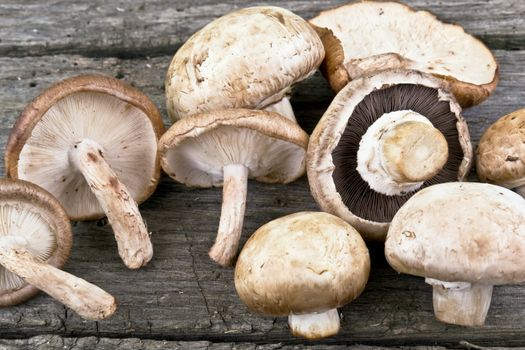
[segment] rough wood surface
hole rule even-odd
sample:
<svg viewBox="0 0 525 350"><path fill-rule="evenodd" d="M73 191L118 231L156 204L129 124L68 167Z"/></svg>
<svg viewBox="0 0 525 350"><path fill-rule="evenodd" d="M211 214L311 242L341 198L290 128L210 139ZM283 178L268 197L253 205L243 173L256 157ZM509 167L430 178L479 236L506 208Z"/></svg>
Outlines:
<svg viewBox="0 0 525 350"><path fill-rule="evenodd" d="M0 347L30 349L42 347L81 349L123 349L162 348L165 340L171 348L209 348L213 349L256 348L253 343L273 344L256 349L293 348L279 343L302 344L302 340L290 336L285 319L264 317L249 312L236 296L233 284L233 271L213 264L206 253L213 243L219 221L221 189L198 190L187 188L164 176L156 193L140 209L152 235L154 256L149 266L137 271L126 270L118 256L110 226L101 221L75 224L73 252L65 270L100 286L116 296L120 304L114 318L100 322L84 321L44 294L16 307L0 309L0 338L26 338L41 334L53 334L58 336L0 341ZM263 3L252 1L141 1L50 1L46 3L4 0L0 4L0 150L4 148L10 128L23 107L45 87L58 80L82 73L102 73L128 81L146 93L159 106L167 124L163 93L164 75L176 47L191 33L214 17L237 7ZM432 310L432 289L420 279L395 273L385 262L381 244L371 244L372 271L368 287L360 298L343 309L342 331L339 336L322 341L324 345L349 343L386 346L419 345L457 347L461 340L483 346L525 346L525 285L496 287L485 328L470 329L442 324L435 320ZM525 49L525 1L489 1L417 0L408 2L418 7L430 9L445 20L459 22L471 32L480 36L494 49L500 64L501 81L494 95L484 103L465 112L475 144L484 129L499 116L525 106L525 51L505 50L511 48ZM286 186L249 183L245 223L241 245L260 225L283 215L303 210L318 210L309 192L306 178ZM296 87L292 101L299 123L310 133L333 96L325 81L318 75ZM310 17L320 9L343 1L308 1L266 2L287 7ZM313 349L338 349L343 347L318 346ZM0 175L6 174L1 155Z"/></svg>

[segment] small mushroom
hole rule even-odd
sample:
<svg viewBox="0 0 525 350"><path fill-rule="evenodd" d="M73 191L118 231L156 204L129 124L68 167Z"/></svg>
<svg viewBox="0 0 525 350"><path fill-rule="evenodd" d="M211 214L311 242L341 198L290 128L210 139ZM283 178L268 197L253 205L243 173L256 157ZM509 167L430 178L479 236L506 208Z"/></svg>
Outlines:
<svg viewBox="0 0 525 350"><path fill-rule="evenodd" d="M496 184L508 188L513 189L521 195L525 197L525 109L521 109L501 118L489 127L481 137L477 150L477 174L481 181Z"/></svg>
<svg viewBox="0 0 525 350"><path fill-rule="evenodd" d="M370 272L370 261L367 247L357 231L346 222L330 214L317 212L300 212L274 220L260 227L250 238L241 251L235 270L235 286L240 299L252 310L277 317L287 316L290 329L293 334L311 339L319 339L337 334L340 327L340 319L337 309L357 298L364 289Z"/></svg>
<svg viewBox="0 0 525 350"><path fill-rule="evenodd" d="M307 172L312 194L322 210L337 215L350 223L367 239L384 240L389 222L402 204L418 190L432 184L463 180L471 167L472 151L467 125L461 115L461 109L452 95L448 93L441 80L417 71L385 71L378 74L353 80L339 92L321 119L311 136L307 154Z"/></svg>
<svg viewBox="0 0 525 350"><path fill-rule="evenodd" d="M158 110L146 96L134 88L118 80L98 75L83 75L61 81L47 89L27 106L14 126L8 140L5 157L8 176L25 180L35 183L52 193L66 209L71 220L92 220L107 216L114 232L121 258L129 268L138 268L144 265L151 259L153 251L148 231L136 205L147 199L155 190L160 174L159 160L157 154L157 140L165 130Z"/></svg>
<svg viewBox="0 0 525 350"><path fill-rule="evenodd" d="M231 108L267 109L295 119L288 97L292 86L313 74L324 59L324 49L320 38L309 24L300 17L283 8L267 6L260 6L241 9L216 19L194 34L176 53L169 67L165 83L168 113L172 122L192 114Z"/></svg>
<svg viewBox="0 0 525 350"><path fill-rule="evenodd" d="M416 11L402 3L383 1L363 1L344 5L323 12L309 21L317 27L326 51L326 57L321 69L335 91L339 91L350 81L360 76L370 74L387 69L411 69L428 73L445 80L451 84L450 88L462 107L467 107L480 103L488 97L496 87L498 80L498 64L490 51L481 41L466 33L460 25L442 23L432 14L426 11Z"/></svg>
<svg viewBox="0 0 525 350"><path fill-rule="evenodd" d="M248 178L267 183L290 183L304 174L304 158L309 136L295 123L274 112L240 109L231 109L222 111L199 114L184 118L174 124L162 137L159 142L159 149L162 167L168 175L187 186L202 187L223 186L223 195L221 215L216 241L209 254L212 259L221 265L226 266L232 264L236 254L242 230L246 200Z"/></svg>
<svg viewBox="0 0 525 350"><path fill-rule="evenodd" d="M396 271L426 278L426 283L433 285L433 301L435 316L442 322L468 326L483 325L490 305L493 285L520 283L525 281L525 200L514 192L495 185L475 183L456 183L437 184L420 191L404 204L393 219L389 229L385 245L385 252L388 262Z"/></svg>
<svg viewBox="0 0 525 350"><path fill-rule="evenodd" d="M83 317L92 320L100 320L111 316L116 309L116 302L113 296L96 286L59 269L64 265L70 254L72 242L71 226L68 216L60 204L53 196L36 185L20 180L0 179L0 306L11 306L23 302L32 297L40 290L45 292Z"/></svg>

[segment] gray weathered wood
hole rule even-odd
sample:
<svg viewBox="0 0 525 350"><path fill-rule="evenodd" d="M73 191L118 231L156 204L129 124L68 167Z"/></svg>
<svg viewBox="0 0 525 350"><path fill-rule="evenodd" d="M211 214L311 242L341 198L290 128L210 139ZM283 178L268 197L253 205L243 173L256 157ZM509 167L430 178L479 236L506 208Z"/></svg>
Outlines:
<svg viewBox="0 0 525 350"><path fill-rule="evenodd" d="M121 0L109 2L103 0L81 1L57 0L45 2L35 1L4 0L0 4L0 55L13 56L42 55L56 53L72 53L96 56L150 56L162 54L172 54L190 35L213 19L240 7L264 4L283 6L307 18L311 18L322 9L330 8L349 1L343 0L329 0L257 1L251 0L241 1L229 0L223 1L201 0L197 1L181 0L170 2L163 0L147 1L141 0L125 1ZM460 23L468 31L479 37L493 49L514 49L525 48L525 1L489 0L475 0L467 1L445 0L437 2L430 0L407 0L405 2L419 9L426 9L433 12L444 21Z"/></svg>
<svg viewBox="0 0 525 350"><path fill-rule="evenodd" d="M219 189L198 190L187 188L165 177L151 199L140 207L151 231L155 252L154 258L146 268L136 271L125 270L116 252L116 246L109 227L102 222L77 223L74 228L75 239L72 257L66 266L68 271L97 284L115 295L121 304L114 318L100 322L85 321L43 294L22 305L0 310L0 337L23 338L33 335L51 333L64 336L137 337L183 341L202 340L225 342L300 342L289 335L285 319L264 317L249 312L237 298L232 280L232 270L215 266L207 256L219 219L221 194ZM482 329L469 329L442 324L434 319L431 302L431 289L419 278L398 275L386 265L380 244L370 244L373 267L368 287L361 297L343 309L341 335L322 341L327 344L346 342L393 346L417 344L455 346L462 340L481 345L524 346L525 340L525 286L508 286L496 287L486 326ZM89 58L72 55L35 57L0 57L0 150L4 147L10 127L26 103L52 82L80 73L98 72L121 77L137 86L150 96L166 115L163 100L163 77L171 57L163 56L146 59ZM493 96L485 103L465 112L473 137L476 141L485 127L499 116L525 106L525 51L495 51L501 66L501 83ZM317 206L309 194L307 182L305 178L286 186L250 182L243 243L256 228L272 219L301 210L316 210ZM333 96L324 80L318 75L297 87L293 100L299 122L310 132ZM0 175L4 173L3 163L0 167Z"/></svg>

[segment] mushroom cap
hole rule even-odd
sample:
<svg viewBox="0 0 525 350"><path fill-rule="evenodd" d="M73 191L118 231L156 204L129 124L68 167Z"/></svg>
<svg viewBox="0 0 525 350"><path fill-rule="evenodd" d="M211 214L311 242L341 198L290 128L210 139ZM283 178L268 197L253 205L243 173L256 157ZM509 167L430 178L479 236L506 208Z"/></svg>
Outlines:
<svg viewBox="0 0 525 350"><path fill-rule="evenodd" d="M363 1L345 5L323 12L309 21L316 26L325 46L326 56L322 69L334 90L339 91L350 80L362 74L369 74L379 70L396 68L413 69L428 73L445 80L451 84L450 89L462 107L475 105L486 99L496 87L498 80L498 65L490 50L479 40L464 31L461 26L443 23L428 11L417 11L399 2Z"/></svg>
<svg viewBox="0 0 525 350"><path fill-rule="evenodd" d="M76 142L84 138L92 139L102 146L104 158L127 188L136 202L140 203L147 199L155 190L160 176L160 167L157 152L157 141L165 129L159 112L151 100L135 88L116 79L98 75L82 75L61 81L51 86L34 99L24 110L13 127L6 146L5 159L8 176L25 180L35 183L52 193L63 205L72 220L90 220L106 216L81 173L72 166L69 160L69 151Z"/></svg>
<svg viewBox="0 0 525 350"><path fill-rule="evenodd" d="M433 89L436 97L441 101L448 103L452 119L441 125L433 125L437 128L445 127L444 135L449 145L449 155L454 148L459 148L459 160L451 157L448 162L457 166L454 173L445 175L461 181L465 179L470 169L472 160L472 149L467 125L460 113L461 109L452 95L446 91L443 81L426 74L415 71L400 71L392 70L383 72L370 76L365 76L352 81L338 93L312 133L307 152L307 172L311 191L314 198L323 210L338 216L352 224L366 239L379 240L384 240L391 219L397 210L414 192L395 197L396 202L394 207L380 208L366 215L383 215L381 220L364 217L356 213L363 206L353 199L345 202L342 197L334 179L334 175L338 171L334 161L333 153L338 146L343 135L358 132L353 117L354 111L358 109L363 100L376 93L400 85L418 86ZM392 199L394 196L385 196L370 189L367 193L374 196L365 198L358 193L352 194L372 203L380 204L384 201ZM412 101L409 94L403 103L410 106L417 113L419 109L427 107L416 100ZM440 173L422 185L427 186L437 181L442 182ZM370 112L366 122L373 123L379 117ZM355 145L355 150L347 147L347 151L356 154L359 146ZM356 180L365 183L358 174ZM384 97L378 97L382 102ZM358 138L363 136L353 135ZM347 146L342 144L343 149Z"/></svg>
<svg viewBox="0 0 525 350"><path fill-rule="evenodd" d="M41 259L47 263L58 268L62 267L69 257L72 245L72 234L70 222L66 212L58 201L48 192L36 185L25 181L12 179L0 179L0 236L13 235L24 238L27 243L27 250L33 255ZM27 284L24 280L0 265L0 306L9 306L21 303L37 294L39 290L31 285Z"/></svg>
<svg viewBox="0 0 525 350"><path fill-rule="evenodd" d="M168 70L165 83L168 113L172 121L197 113L229 108L262 108L281 99L289 90L292 85L312 75L320 65L324 57L324 50L321 40L312 27L305 20L289 11L278 7L262 6L241 9L214 20L189 38L175 54Z"/></svg>
<svg viewBox="0 0 525 350"><path fill-rule="evenodd" d="M510 188L521 186L525 184L525 109L521 109L505 116L499 119L486 130L481 138L476 152L477 158L477 174L482 181L496 184Z"/></svg>
<svg viewBox="0 0 525 350"><path fill-rule="evenodd" d="M349 224L330 214L318 212L301 212L276 219L262 226L251 236L240 253L235 270L235 286L241 300L251 309L258 312L275 316L282 316L324 311L343 306L358 297L365 288L370 269L370 261L367 247L357 231Z"/></svg>
<svg viewBox="0 0 525 350"><path fill-rule="evenodd" d="M305 173L305 155L308 142L308 135L295 123L276 113L260 110L232 109L195 115L179 120L163 135L159 142L159 151L161 159L161 165L165 172L174 179L189 186L202 187L221 186L223 179L223 166L231 164L242 164L249 169L248 177L265 183L287 183L295 180Z"/></svg>
<svg viewBox="0 0 525 350"><path fill-rule="evenodd" d="M525 200L518 194L499 186L479 183L446 183L425 188L413 196L396 214L389 229L385 246L385 254L390 265L399 272L450 282L465 282L495 285L525 282Z"/></svg>

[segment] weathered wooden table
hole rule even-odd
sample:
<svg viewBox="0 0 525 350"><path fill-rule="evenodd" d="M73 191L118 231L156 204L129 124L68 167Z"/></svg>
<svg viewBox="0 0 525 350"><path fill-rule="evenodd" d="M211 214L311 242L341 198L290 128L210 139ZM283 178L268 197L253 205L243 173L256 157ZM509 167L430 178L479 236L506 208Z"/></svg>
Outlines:
<svg viewBox="0 0 525 350"><path fill-rule="evenodd" d="M364 344L378 346L417 345L474 348L478 346L525 346L525 286L496 286L485 328L470 329L442 324L435 320L432 309L432 289L420 278L398 275L385 262L381 244L371 244L372 270L367 288L360 298L343 309L342 331L338 336L315 343L308 343L289 334L285 318L271 319L249 312L237 297L233 283L233 271L213 264L206 253L212 244L219 219L221 189L198 190L187 188L164 176L155 194L140 207L150 229L155 250L154 258L146 268L136 271L126 270L116 253L116 246L110 227L102 222L75 223L74 228L74 248L66 270L97 284L119 298L119 309L110 320L99 322L84 321L43 293L25 304L0 310L0 349L112 349L175 348L208 349L256 348L267 349L304 347L296 344L315 345L315 349L339 349L338 344ZM36 1L1 0L0 7L0 145L3 151L11 126L24 106L43 89L55 81L82 73L97 72L123 79L144 91L160 108L168 126L164 100L164 75L173 54L188 36L214 18L237 8L263 3L255 1L167 0L107 1ZM499 116L525 106L525 0L489 0L413 0L407 2L417 8L432 10L442 20L459 23L486 43L494 52L500 64L500 83L493 96L480 106L464 111L475 144L483 130ZM307 182L304 178L290 185L267 185L250 182L243 242L261 225L272 219L301 210L318 210L309 192ZM292 100L299 123L310 133L334 95L319 74L296 88ZM286 7L306 17L345 1L323 0L295 0L291 1L269 1L265 3ZM0 175L5 174L2 157Z"/></svg>

